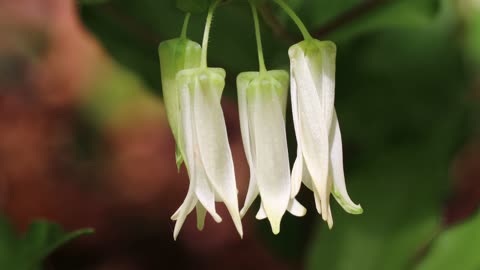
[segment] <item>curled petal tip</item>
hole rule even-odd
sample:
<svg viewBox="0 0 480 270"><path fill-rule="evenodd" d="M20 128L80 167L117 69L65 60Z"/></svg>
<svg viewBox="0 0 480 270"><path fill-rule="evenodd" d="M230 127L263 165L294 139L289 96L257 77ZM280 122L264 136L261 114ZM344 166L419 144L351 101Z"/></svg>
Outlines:
<svg viewBox="0 0 480 270"><path fill-rule="evenodd" d="M333 193L334 197L340 205L347 213L351 214L358 215L363 213L363 209L360 204L356 204L351 201L350 198L345 198L339 195L338 193L334 192Z"/></svg>
<svg viewBox="0 0 480 270"><path fill-rule="evenodd" d="M363 209L360 204L350 204L344 205L346 204L341 204L342 207L347 213L357 215L363 214Z"/></svg>
<svg viewBox="0 0 480 270"><path fill-rule="evenodd" d="M292 199L288 206L287 210L293 215L298 217L302 217L306 215L307 211L307 209L296 200L294 199Z"/></svg>
<svg viewBox="0 0 480 270"><path fill-rule="evenodd" d="M347 211L348 213L358 215L363 214L363 210L364 211L360 204L358 204L354 206L356 207L348 210Z"/></svg>
<svg viewBox="0 0 480 270"><path fill-rule="evenodd" d="M266 218L267 218L267 216L264 210L263 211L263 207L261 207L257 213L255 217L258 220L262 220Z"/></svg>
<svg viewBox="0 0 480 270"><path fill-rule="evenodd" d="M222 222L222 218L217 214L216 215L212 215L213 218L215 222L220 223Z"/></svg>
<svg viewBox="0 0 480 270"><path fill-rule="evenodd" d="M177 231L177 228L175 228L173 233L173 237L174 241L176 241L178 237L180 230L179 228Z"/></svg>

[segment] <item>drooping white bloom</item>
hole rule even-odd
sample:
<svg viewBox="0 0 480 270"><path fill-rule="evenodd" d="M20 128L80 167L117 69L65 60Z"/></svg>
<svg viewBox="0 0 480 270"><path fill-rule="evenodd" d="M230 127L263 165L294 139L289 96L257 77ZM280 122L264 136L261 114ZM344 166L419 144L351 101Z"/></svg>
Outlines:
<svg viewBox="0 0 480 270"><path fill-rule="evenodd" d="M176 85L176 76L178 72L184 69L196 68L200 66L201 50L201 45L186 38L176 38L161 42L158 49L160 61L162 89L168 120L170 126L176 143L176 160L178 168L183 161L178 144L178 135L177 135L179 127L180 102Z"/></svg>
<svg viewBox="0 0 480 270"><path fill-rule="evenodd" d="M221 97L225 84L225 71L220 68L195 68L180 71L176 76L177 88L180 101L180 112L179 116L180 128L178 129L179 147L189 174L190 182L188 193L183 203L172 217L176 222L174 232L174 238L176 238L188 214L196 207L197 215L197 225L199 229L203 228L206 211L210 214L216 222L221 222L221 218L215 210L215 201L224 202L240 235L243 234L237 199L237 191L232 156L228 140L224 117L220 103Z"/></svg>
<svg viewBox="0 0 480 270"><path fill-rule="evenodd" d="M306 209L292 197L289 160L285 126L285 115L288 92L288 85L289 77L286 71L266 71L264 72L245 72L240 74L237 79L237 85L242 136L245 151L250 170L250 181L247 196L241 213L242 217L259 194L261 198L261 206L257 215L258 219L268 218L274 234L279 234L281 220L286 210L297 216L305 215Z"/></svg>
<svg viewBox="0 0 480 270"><path fill-rule="evenodd" d="M321 214L323 219L327 222L331 229L333 222L330 206L330 192L347 213L358 214L363 212L361 206L353 203L348 194L346 188L343 167L343 159L341 135L337 117L334 107L335 87L335 67L336 47L334 42L313 40L306 40L292 46L289 50L289 54L291 65L291 89L293 118L298 146L297 154L292 173L292 199L298 192L302 182L314 192L317 211Z"/></svg>

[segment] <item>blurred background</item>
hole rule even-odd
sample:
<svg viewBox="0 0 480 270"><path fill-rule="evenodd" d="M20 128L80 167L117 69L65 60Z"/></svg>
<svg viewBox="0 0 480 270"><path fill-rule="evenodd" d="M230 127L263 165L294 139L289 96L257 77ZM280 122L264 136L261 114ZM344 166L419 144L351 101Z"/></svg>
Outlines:
<svg viewBox="0 0 480 270"><path fill-rule="evenodd" d="M185 196L189 181L184 170L176 171L174 145L163 106L157 49L159 42L179 36L184 16L171 0L0 0L0 246L0 269L46 269L143 270L171 268L178 269L326 269L330 270L443 269L480 270L480 100L480 0L288 0L317 38L334 40L338 46L336 104L343 135L347 187L353 200L366 210L361 216L350 216L333 203L334 228L330 231L316 213L312 193L303 189L298 199L310 209L306 217L299 219L286 214L280 235L273 236L266 221L254 221L255 206L244 220L246 239L239 239L230 220L217 224L209 217L203 233L196 230L195 215L191 214L177 241L172 241L173 224L170 218ZM245 0L232 0L218 8L210 40L209 65L227 69L227 86L222 100L236 169L240 203L244 200L248 181L248 170L241 142L234 80L239 72L257 70L257 58L250 10ZM260 9L267 67L288 70L288 47L300 40L298 31L282 11L266 0ZM191 39L201 41L205 14L192 16L189 33ZM65 241L64 232L88 227L96 230L94 234L83 236L57 249L59 243ZM291 156L296 152L292 121L287 119ZM56 225L28 226L40 218ZM25 261L38 262L27 267Z"/></svg>

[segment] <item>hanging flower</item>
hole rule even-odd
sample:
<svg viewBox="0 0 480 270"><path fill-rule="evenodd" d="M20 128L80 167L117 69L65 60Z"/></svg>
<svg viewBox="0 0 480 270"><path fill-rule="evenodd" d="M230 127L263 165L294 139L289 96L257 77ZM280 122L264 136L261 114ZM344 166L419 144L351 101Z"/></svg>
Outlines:
<svg viewBox="0 0 480 270"><path fill-rule="evenodd" d="M228 140L224 117L220 103L221 96L225 85L225 71L220 68L197 68L180 71L176 77L177 87L180 100L180 109L179 118L180 126L178 130L179 147L189 174L190 184L186 199L180 207L172 217L176 222L174 232L174 238L176 238L188 214L196 207L197 215L197 225L200 230L203 228L206 211L210 214L217 223L222 221L215 208L215 201L224 202L240 235L242 236L242 226L238 208L237 191L232 156Z"/></svg>
<svg viewBox="0 0 480 270"><path fill-rule="evenodd" d="M289 74L284 71L265 71L261 72L245 72L240 74L237 79L238 98L242 137L247 160L250 167L250 181L247 196L241 213L242 217L260 193L261 205L257 215L258 219L268 218L274 234L279 234L281 220L286 210L297 216L304 216L307 210L292 197L290 199L291 191L290 170L285 125L285 115L288 90Z"/></svg>
<svg viewBox="0 0 480 270"><path fill-rule="evenodd" d="M353 203L348 194L346 188L343 167L343 160L341 134L336 113L334 108L335 86L335 67L336 47L333 42L308 39L292 46L289 50L289 54L291 65L291 90L293 118L298 145L297 154L292 173L292 199L298 192L302 182L314 192L317 211L321 214L323 219L327 222L331 229L333 222L330 206L330 192L338 202L348 213L359 214L363 212L361 206Z"/></svg>
<svg viewBox="0 0 480 270"><path fill-rule="evenodd" d="M200 66L201 52L201 47L199 44L184 37L181 37L161 42L158 49L160 59L161 75L162 87L164 102L166 109L168 121L176 143L176 159L177 167L179 168L183 161L178 145L179 114L180 110L178 93L175 80L178 72L184 69L196 68Z"/></svg>

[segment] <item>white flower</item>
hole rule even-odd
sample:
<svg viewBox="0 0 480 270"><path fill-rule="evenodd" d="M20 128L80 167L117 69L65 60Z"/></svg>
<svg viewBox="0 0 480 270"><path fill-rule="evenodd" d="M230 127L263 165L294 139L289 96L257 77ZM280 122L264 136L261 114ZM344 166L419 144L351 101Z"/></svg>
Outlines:
<svg viewBox="0 0 480 270"><path fill-rule="evenodd" d="M241 213L242 217L259 194L261 198L261 206L257 215L258 219L268 218L274 234L279 234L281 220L286 210L297 216L304 216L307 210L292 197L290 199L291 192L290 170L285 125L285 116L289 77L286 71L266 71L264 72L245 72L240 74L237 79L240 119L243 143L246 155L250 168L250 182L246 199Z"/></svg>
<svg viewBox="0 0 480 270"><path fill-rule="evenodd" d="M180 167L183 160L178 144L178 136L180 107L178 93L176 85L176 76L178 72L184 69L196 68L200 66L201 50L201 46L197 43L186 38L176 38L160 43L158 50L160 59L162 90L169 124L171 128L175 141L177 145L176 150L176 157L177 167Z"/></svg>
<svg viewBox="0 0 480 270"><path fill-rule="evenodd" d="M327 41L323 42L311 39L292 46L289 50L289 55L291 63L291 89L293 117L298 147L297 156L292 173L292 199L298 192L302 182L314 192L317 211L321 214L323 219L327 222L331 229L333 222L330 206L330 193L332 193L337 201L348 213L359 214L363 212L361 206L353 203L348 194L346 188L343 167L343 160L341 134L336 113L334 108L335 86L335 67L336 47L334 43Z"/></svg>
<svg viewBox="0 0 480 270"><path fill-rule="evenodd" d="M177 88L180 100L180 112L179 116L180 126L178 130L179 147L189 174L190 182L188 193L184 202L172 217L176 222L174 232L174 238L176 238L188 214L196 207L197 213L197 225L200 230L203 228L206 211L210 214L217 223L222 221L215 208L215 201L224 202L240 235L243 234L237 199L237 191L232 156L228 140L224 117L220 103L221 97L225 84L225 70L218 68L195 68L180 71L176 76Z"/></svg>

